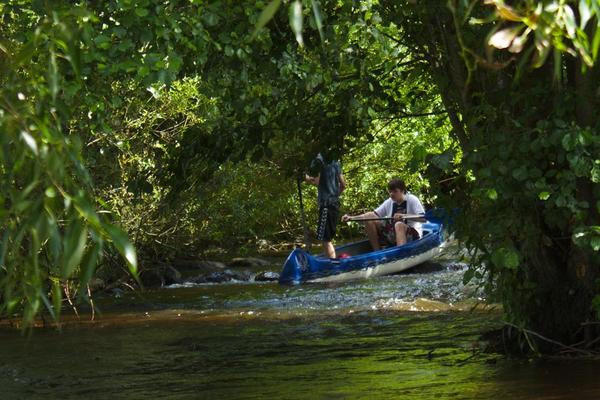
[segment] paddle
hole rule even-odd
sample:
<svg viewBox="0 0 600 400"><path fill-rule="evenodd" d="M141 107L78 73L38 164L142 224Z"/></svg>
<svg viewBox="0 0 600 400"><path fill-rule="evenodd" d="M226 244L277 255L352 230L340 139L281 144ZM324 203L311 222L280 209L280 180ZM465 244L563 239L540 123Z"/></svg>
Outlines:
<svg viewBox="0 0 600 400"><path fill-rule="evenodd" d="M417 219L424 218L429 221L434 223L441 224L446 223L447 216L445 210L438 208L428 210L425 214L413 214L405 215L400 219ZM363 219L359 218L350 218L347 222L354 221L352 222L370 221L391 220L395 219L392 217L380 217L376 218L367 218Z"/></svg>
<svg viewBox="0 0 600 400"><path fill-rule="evenodd" d="M395 218L393 217L378 217L376 218L351 218L347 221L350 222L354 222L371 221L388 220L392 220ZM425 218L425 215L405 215L400 218L401 219L414 219Z"/></svg>
<svg viewBox="0 0 600 400"><path fill-rule="evenodd" d="M308 226L307 226L304 208L302 194L302 187L301 189L302 178L299 174L297 180L297 185L299 202L301 219L302 227L303 227L304 241L307 251L310 252L312 245L309 234Z"/></svg>

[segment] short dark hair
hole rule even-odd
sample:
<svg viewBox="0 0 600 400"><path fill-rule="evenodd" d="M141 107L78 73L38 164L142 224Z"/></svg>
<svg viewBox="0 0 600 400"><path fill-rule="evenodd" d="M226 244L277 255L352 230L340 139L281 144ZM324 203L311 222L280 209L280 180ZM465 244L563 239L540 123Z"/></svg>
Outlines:
<svg viewBox="0 0 600 400"><path fill-rule="evenodd" d="M406 193L407 191L406 185L405 185L404 181L400 179L394 178L395 179L391 179L388 183L388 191L392 191L393 190L398 189Z"/></svg>

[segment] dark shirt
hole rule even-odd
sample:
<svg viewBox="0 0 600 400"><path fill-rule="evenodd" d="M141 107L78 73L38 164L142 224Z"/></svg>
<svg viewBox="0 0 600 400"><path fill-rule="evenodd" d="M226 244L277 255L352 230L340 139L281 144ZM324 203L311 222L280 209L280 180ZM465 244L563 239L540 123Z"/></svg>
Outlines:
<svg viewBox="0 0 600 400"><path fill-rule="evenodd" d="M401 202L403 203L398 203L394 202L392 210L392 216L396 214L397 213L406 214L407 212L407 202L405 201Z"/></svg>
<svg viewBox="0 0 600 400"><path fill-rule="evenodd" d="M333 161L324 165L321 169L318 188L318 202L319 206L324 207L335 205L339 205L340 187L340 177L342 173L340 163L337 161Z"/></svg>

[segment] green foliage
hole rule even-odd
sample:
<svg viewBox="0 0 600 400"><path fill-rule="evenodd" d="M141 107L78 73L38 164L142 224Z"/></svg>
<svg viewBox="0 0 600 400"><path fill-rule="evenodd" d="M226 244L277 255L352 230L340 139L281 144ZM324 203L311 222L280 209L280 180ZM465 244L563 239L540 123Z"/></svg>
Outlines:
<svg viewBox="0 0 600 400"><path fill-rule="evenodd" d="M427 9L410 9L394 14L395 20L403 19L402 27L408 31L418 49L425 52L432 48L441 49L432 68L434 78L442 88L442 96L452 118L453 133L461 145L463 155L451 200L442 195L439 200L462 204L464 217L457 222L456 232L479 262L469 270L470 277L477 273L489 278L488 289L502 301L511 320L556 338L571 340L581 323L594 316L592 299L599 293L595 284L598 264L597 241L598 210L597 167L600 141L597 133L600 123L595 112L599 102L590 92L595 90L599 72L591 40L597 33L597 4L584 0L580 2L528 1L514 2L509 6L501 1L492 1L497 12L490 15L490 8L474 2L452 1L450 11ZM519 60L504 52L495 54L481 42L487 34L489 45L521 54ZM546 57L551 48L577 57ZM583 10L577 18L571 19L573 3ZM423 29L429 23L430 38L423 38ZM441 39L455 34L456 41ZM461 51L456 54L449 50L454 46Z"/></svg>
<svg viewBox="0 0 600 400"><path fill-rule="evenodd" d="M75 289L83 299L88 297L87 285L93 274L106 242L111 242L126 259L131 273L135 275L137 266L136 253L123 231L97 212L94 203L92 182L81 155L82 143L78 135L68 132L66 126L71 114L70 106L62 91L64 87L74 88L69 95L74 96L81 86L79 40L87 14L77 9L61 14L56 12L50 17L42 17L35 31L19 32L19 25L8 25L16 31L6 31L13 38L4 43L2 49L4 61L0 97L0 146L1 202L0 221L2 236L0 248L0 288L1 292L0 315L10 315L14 312L22 313L24 325L30 325L43 307L55 318L60 314L64 286L66 294L71 281L75 280ZM22 22L27 29L35 19L32 14L22 13L6 5L2 10L2 19Z"/></svg>
<svg viewBox="0 0 600 400"><path fill-rule="evenodd" d="M600 27L594 23L600 16L600 5L596 0L546 1L519 1L510 6L506 4L501 0L493 0L489 2L496 8L496 18L504 23L497 26L489 39L489 45L499 49L507 49L513 53L523 53L524 61L533 53L533 65L539 67L543 65L551 51L555 49L555 56L564 53L580 58L588 67L592 67L598 58L598 51L600 47ZM558 67L556 77L560 76Z"/></svg>
<svg viewBox="0 0 600 400"><path fill-rule="evenodd" d="M60 311L60 287L79 286L79 294L86 296L85 286L93 274L107 241L113 242L134 274L136 267L135 251L122 231L109 223L105 215L96 212L97 202L112 210L114 219L127 218L128 207L136 210L137 230L127 219L121 220L138 240L140 223L150 213L167 214L164 198L176 201L175 195L199 169L198 177L210 176L227 157L242 159L255 145L254 129L247 138L248 120L256 121L256 110L268 115L268 109L256 102L246 109L244 90L253 98L268 97L272 91L248 80L248 70L270 65L271 61L262 57L271 46L269 38L258 37L251 49L248 28L256 22L256 7L250 4L242 6L235 2L218 2L202 6L183 1L156 4L148 1L110 1L73 7L70 2L54 2L51 10L42 2L12 2L1 7L2 31L2 129L2 246L1 269L3 316L15 310L24 310L25 323L30 324L44 302L51 313ZM143 103L155 98L182 73L203 76L203 82L195 88L173 84L171 103L163 103L164 110L148 115ZM241 72L239 66L254 51L261 62ZM220 133L233 128L242 134L221 145ZM222 92L236 99L214 113ZM204 157L192 157L197 148L206 150ZM180 170L189 170L189 176L177 177ZM182 108L178 100L185 100L190 107ZM192 170L186 168L190 161L198 166ZM129 201L149 197L130 206ZM247 117L236 112L242 107ZM51 292L53 304L46 299Z"/></svg>

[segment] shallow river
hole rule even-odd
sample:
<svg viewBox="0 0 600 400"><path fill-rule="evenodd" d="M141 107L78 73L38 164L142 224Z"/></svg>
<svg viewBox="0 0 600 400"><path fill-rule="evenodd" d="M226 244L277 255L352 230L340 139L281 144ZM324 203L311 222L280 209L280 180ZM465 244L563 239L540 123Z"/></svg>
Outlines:
<svg viewBox="0 0 600 400"><path fill-rule="evenodd" d="M600 399L599 362L530 361L481 352L480 334L500 326L502 316L498 310L478 307L478 293L475 288L462 286L462 269L451 263L420 268L410 273L345 284L281 287L275 283L232 283L169 288L98 300L103 313L90 322L87 314L78 321L67 319L61 333L38 328L29 339L5 328L0 330L0 399L297 399L554 399Z"/></svg>

